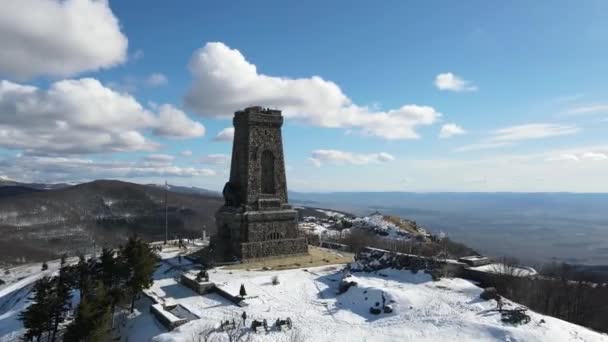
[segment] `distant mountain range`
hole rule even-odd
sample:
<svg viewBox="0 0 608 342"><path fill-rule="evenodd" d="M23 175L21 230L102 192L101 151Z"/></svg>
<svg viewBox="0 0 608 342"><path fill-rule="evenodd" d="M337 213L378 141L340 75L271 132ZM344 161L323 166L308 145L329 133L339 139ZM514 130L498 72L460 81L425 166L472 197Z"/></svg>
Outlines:
<svg viewBox="0 0 608 342"><path fill-rule="evenodd" d="M220 192L212 190L204 189L204 188L180 186L168 184L169 191L181 193L194 194L214 196L221 197L222 195ZM166 185L162 184L146 184L149 186L164 189Z"/></svg>
<svg viewBox="0 0 608 342"><path fill-rule="evenodd" d="M64 188L81 184L79 183L35 183L21 182L4 177L0 177L0 197L2 197L4 191L9 196L12 188L16 189L15 194L23 192L27 192L30 190L51 190ZM185 193L206 195L221 196L221 192L191 186L191 187L168 184L169 191L181 193ZM146 184L144 185L163 189L165 188L165 184ZM17 189L22 189L21 191Z"/></svg>
<svg viewBox="0 0 608 342"><path fill-rule="evenodd" d="M43 183L29 183L21 182L9 179L5 177L0 177L0 187L20 187L33 189L40 190L47 190L58 189L75 185L76 184L62 183L53 183L49 184Z"/></svg>

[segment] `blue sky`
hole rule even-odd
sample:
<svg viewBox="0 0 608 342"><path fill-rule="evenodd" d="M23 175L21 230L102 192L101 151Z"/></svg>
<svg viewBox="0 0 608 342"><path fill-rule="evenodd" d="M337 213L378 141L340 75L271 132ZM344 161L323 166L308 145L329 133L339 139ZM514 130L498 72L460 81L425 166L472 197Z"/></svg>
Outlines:
<svg viewBox="0 0 608 342"><path fill-rule="evenodd" d="M10 0L0 5L0 42L5 49L0 58L0 176L27 181L80 181L98 178L116 178L141 182L163 182L220 189L226 181L231 140L217 141L217 134L231 125L230 114L246 105L263 105L285 110L284 139L289 188L301 191L549 191L608 192L608 158L608 4L604 1L516 1L500 4L483 1L454 2L364 1L250 2L154 1Z"/></svg>

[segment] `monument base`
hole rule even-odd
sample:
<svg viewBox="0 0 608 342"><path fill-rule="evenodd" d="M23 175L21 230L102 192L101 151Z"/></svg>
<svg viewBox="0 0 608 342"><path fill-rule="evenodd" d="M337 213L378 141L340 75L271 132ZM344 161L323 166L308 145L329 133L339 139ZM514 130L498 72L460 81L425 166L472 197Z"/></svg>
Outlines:
<svg viewBox="0 0 608 342"><path fill-rule="evenodd" d="M243 261L248 261L256 259L289 256L300 255L304 255L308 254L308 247L306 238L300 238L276 240L257 242L240 243L240 256Z"/></svg>
<svg viewBox="0 0 608 342"><path fill-rule="evenodd" d="M219 232L225 245L228 258L236 257L242 260L248 260L275 257L308 254L308 247L306 238L300 236L297 221L298 216L297 211L287 206L279 209L242 211L235 207L224 206L215 214Z"/></svg>

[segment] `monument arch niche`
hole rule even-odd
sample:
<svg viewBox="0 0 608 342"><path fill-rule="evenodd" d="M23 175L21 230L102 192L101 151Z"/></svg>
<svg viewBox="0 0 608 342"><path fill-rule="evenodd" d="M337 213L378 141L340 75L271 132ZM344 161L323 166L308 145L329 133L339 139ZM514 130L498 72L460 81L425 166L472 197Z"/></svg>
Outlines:
<svg viewBox="0 0 608 342"><path fill-rule="evenodd" d="M259 107L251 107L235 112L233 123L235 130L232 151L230 177L223 190L225 203L216 214L216 221L221 242L230 254L245 260L266 257L299 254L306 254L308 250L306 239L299 235L297 220L298 214L288 203L281 129L283 122L281 111L266 109Z"/></svg>
<svg viewBox="0 0 608 342"><path fill-rule="evenodd" d="M275 159L273 153L269 150L264 150L262 154L261 163L261 178L262 194L275 194Z"/></svg>

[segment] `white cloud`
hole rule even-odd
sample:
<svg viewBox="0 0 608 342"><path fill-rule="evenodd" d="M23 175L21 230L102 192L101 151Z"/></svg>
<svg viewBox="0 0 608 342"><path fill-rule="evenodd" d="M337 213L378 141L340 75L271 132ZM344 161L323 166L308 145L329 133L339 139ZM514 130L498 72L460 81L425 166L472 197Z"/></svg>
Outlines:
<svg viewBox="0 0 608 342"><path fill-rule="evenodd" d="M200 123L192 120L182 111L172 106L172 105L165 104L158 107L158 122L157 126L154 130L155 134L163 136L178 138L190 138L203 136L205 133L205 127Z"/></svg>
<svg viewBox="0 0 608 342"><path fill-rule="evenodd" d="M352 129L362 134L389 139L408 139L419 138L416 127L434 124L441 115L433 107L410 104L386 111L378 111L373 108L356 105L343 93L339 86L318 76L295 79L270 76L259 73L256 66L247 61L239 51L218 42L208 43L194 53L189 65L194 81L185 98L185 105L203 116L220 117L230 117L234 111L253 105L277 108L282 109L286 118L299 120L310 125L325 127Z"/></svg>
<svg viewBox="0 0 608 342"><path fill-rule="evenodd" d="M582 159L586 159L596 161L601 161L606 160L608 159L608 155L607 153L591 152L583 152L580 158Z"/></svg>
<svg viewBox="0 0 608 342"><path fill-rule="evenodd" d="M318 159L310 157L309 159L308 157L308 161L316 167L318 168L321 167L322 164L320 159Z"/></svg>
<svg viewBox="0 0 608 342"><path fill-rule="evenodd" d="M192 177L215 176L216 172L210 169L202 168L182 167L173 165L169 162L162 164L157 163L143 162L117 161L113 160L105 161L83 158L35 156L23 156L0 161L0 170L5 174L13 178L25 181L45 181L49 182L86 180L110 178L122 178L163 177Z"/></svg>
<svg viewBox="0 0 608 342"><path fill-rule="evenodd" d="M164 74L160 73L152 73L144 81L146 85L154 87L160 86L168 84L168 79Z"/></svg>
<svg viewBox="0 0 608 342"><path fill-rule="evenodd" d="M153 87L157 87L168 84L168 80L166 76L160 73L153 73L146 77L140 77L129 75L124 76L119 80L114 80L107 83L108 86L113 89L120 92L134 93L142 86Z"/></svg>
<svg viewBox="0 0 608 342"><path fill-rule="evenodd" d="M183 156L187 156L185 157L192 156L193 152L190 150L185 150L180 153Z"/></svg>
<svg viewBox="0 0 608 342"><path fill-rule="evenodd" d="M573 125L564 125L545 123L531 123L533 124L517 125L499 129L492 131L489 137L478 143L461 146L455 149L456 152L463 152L483 150L505 147L514 145L520 141L553 137L565 135L577 134L582 129Z"/></svg>
<svg viewBox="0 0 608 342"><path fill-rule="evenodd" d="M579 161L580 159L577 155L568 153L564 153L553 157L553 156L546 158L547 161Z"/></svg>
<svg viewBox="0 0 608 342"><path fill-rule="evenodd" d="M214 141L228 141L232 142L232 141L234 137L234 128L232 127L228 127L223 129L214 137Z"/></svg>
<svg viewBox="0 0 608 342"><path fill-rule="evenodd" d="M145 157L145 161L157 164L170 164L174 159L174 157L170 155L164 154L150 154Z"/></svg>
<svg viewBox="0 0 608 342"><path fill-rule="evenodd" d="M300 191L406 191L420 192L437 191L441 192L484 191L496 192L500 191L519 192L571 191L576 192L608 192L608 184L605 180L608 160L598 161L563 162L558 164L547 161L547 157L563 154L579 154L590 151L608 155L608 146L583 146L572 149L565 149L526 154L492 154L487 157L438 159L398 158L389 164L381 164L376 167L350 167L348 171L349 177L345 177L343 172L324 172L322 168L317 170L302 168L294 170L290 175L292 189ZM410 183L403 184L404 172L409 179L416 180Z"/></svg>
<svg viewBox="0 0 608 342"><path fill-rule="evenodd" d="M329 163L341 165L345 164L360 165L389 162L395 160L395 157L390 154L384 152L368 154L359 154L337 150L316 150L311 153L309 161L319 168L324 163Z"/></svg>
<svg viewBox="0 0 608 342"><path fill-rule="evenodd" d="M132 53L129 57L129 60L133 62L137 61L143 58L144 57L144 53L143 50L139 49L138 49Z"/></svg>
<svg viewBox="0 0 608 342"><path fill-rule="evenodd" d="M176 138L199 136L204 134L204 128L201 124L188 119L184 113L169 105L160 105L158 115L143 107L135 98L125 93L119 93L102 85L99 81L89 78L74 80L64 80L52 83L47 90L0 80L0 147L23 150L31 154L76 154L121 151L154 150L159 145L144 136L145 131L151 131L157 135Z"/></svg>
<svg viewBox="0 0 608 342"><path fill-rule="evenodd" d="M589 165L589 163L608 160L608 146L585 146L587 147L573 148L547 152L545 160L553 162L558 161L571 161L583 163L588 162L584 165Z"/></svg>
<svg viewBox="0 0 608 342"><path fill-rule="evenodd" d="M466 134L466 130L465 130L461 127L457 125L452 123L447 123L449 124L444 124L441 128L439 136L441 138L448 138L457 135L461 135Z"/></svg>
<svg viewBox="0 0 608 342"><path fill-rule="evenodd" d="M457 92L470 91L476 91L478 88L469 81L464 80L458 76L450 72L442 73L437 75L434 82L435 86L440 90L444 90Z"/></svg>
<svg viewBox="0 0 608 342"><path fill-rule="evenodd" d="M576 115L583 114L591 114L604 113L608 113L608 104L596 104L594 105L588 105L575 107L570 109L567 113Z"/></svg>
<svg viewBox="0 0 608 342"><path fill-rule="evenodd" d="M531 124L527 124L508 127L494 131L492 139L494 141L514 141L545 138L556 136L569 135L578 133L581 129L579 127L571 125L552 124L544 123L535 123Z"/></svg>
<svg viewBox="0 0 608 342"><path fill-rule="evenodd" d="M461 146L455 149L456 152L462 152L475 151L491 149L506 147L511 146L514 144L510 142L499 142L485 141L483 142Z"/></svg>
<svg viewBox="0 0 608 342"><path fill-rule="evenodd" d="M230 160L230 156L229 156L225 154L209 154L202 159L202 162L206 164L220 165L224 165L225 164Z"/></svg>
<svg viewBox="0 0 608 342"><path fill-rule="evenodd" d="M570 94L558 96L550 100L550 103L557 104L562 104L571 103L575 101L579 100L587 96L583 93L573 93L571 94Z"/></svg>
<svg viewBox="0 0 608 342"><path fill-rule="evenodd" d="M139 83L139 80L135 77L128 75L129 76L124 76L121 80L117 81L109 81L106 85L110 88L118 92L125 93L133 93L137 91Z"/></svg>
<svg viewBox="0 0 608 342"><path fill-rule="evenodd" d="M0 74L22 79L43 75L58 76L68 76L82 72L111 67L126 61L128 41L121 31L118 20L112 12L107 1L83 0L3 0L0 15L0 40L2 46L0 50Z"/></svg>

